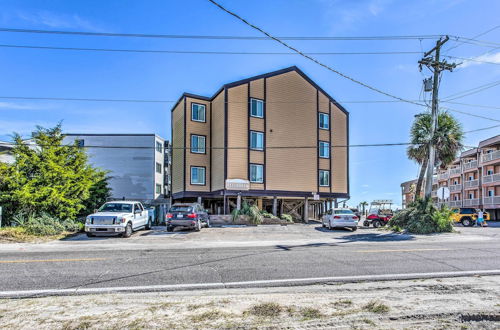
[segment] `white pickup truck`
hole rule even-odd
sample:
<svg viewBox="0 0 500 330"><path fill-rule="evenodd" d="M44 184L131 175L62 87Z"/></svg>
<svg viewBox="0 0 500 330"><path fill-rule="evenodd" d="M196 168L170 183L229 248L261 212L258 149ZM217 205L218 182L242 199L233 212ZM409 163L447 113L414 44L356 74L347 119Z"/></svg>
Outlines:
<svg viewBox="0 0 500 330"><path fill-rule="evenodd" d="M113 201L106 203L94 213L86 217L85 227L85 231L88 237L92 237L100 234L104 234L108 235L113 234L118 234L126 238L130 237L134 231L151 228L151 219L141 203L136 201Z"/></svg>

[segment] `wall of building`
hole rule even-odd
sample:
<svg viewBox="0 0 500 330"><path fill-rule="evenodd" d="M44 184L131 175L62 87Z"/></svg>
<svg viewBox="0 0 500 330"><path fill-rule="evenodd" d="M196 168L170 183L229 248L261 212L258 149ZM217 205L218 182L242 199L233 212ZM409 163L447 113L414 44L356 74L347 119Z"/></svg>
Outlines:
<svg viewBox="0 0 500 330"><path fill-rule="evenodd" d="M212 151L211 168L212 181L211 182L212 190L219 190L224 189L225 185L224 171L225 157L224 158L225 153L223 148L225 145L225 93L223 89L212 101L212 146L214 147Z"/></svg>
<svg viewBox="0 0 500 330"><path fill-rule="evenodd" d="M184 177L185 173L184 158L184 152L183 148L185 147L184 140L184 109L185 101L181 100L177 105L172 112L172 120L171 124L173 129L172 136L172 193L180 192L184 190Z"/></svg>

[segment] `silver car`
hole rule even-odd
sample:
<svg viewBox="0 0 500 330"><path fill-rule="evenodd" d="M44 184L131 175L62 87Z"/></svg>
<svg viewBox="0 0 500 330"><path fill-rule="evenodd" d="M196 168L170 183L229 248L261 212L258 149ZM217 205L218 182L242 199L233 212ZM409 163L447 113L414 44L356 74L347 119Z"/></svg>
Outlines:
<svg viewBox="0 0 500 330"><path fill-rule="evenodd" d="M322 224L323 228L327 227L328 229L341 228L349 228L353 231L356 231L359 219L353 211L349 209L345 208L335 208L327 211L327 213L322 216Z"/></svg>

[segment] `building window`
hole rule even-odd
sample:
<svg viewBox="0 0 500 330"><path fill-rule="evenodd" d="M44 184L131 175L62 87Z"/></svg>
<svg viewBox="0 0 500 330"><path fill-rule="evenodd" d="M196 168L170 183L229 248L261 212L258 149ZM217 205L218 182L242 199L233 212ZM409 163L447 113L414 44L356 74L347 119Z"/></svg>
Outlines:
<svg viewBox="0 0 500 330"><path fill-rule="evenodd" d="M163 149L163 146L161 142L157 141L156 142L156 151L162 153Z"/></svg>
<svg viewBox="0 0 500 330"><path fill-rule="evenodd" d="M197 135L191 135L191 152L194 153L199 153L204 154L206 151L205 144L206 138L205 136Z"/></svg>
<svg viewBox="0 0 500 330"><path fill-rule="evenodd" d="M162 188L161 184L156 184L156 194L162 194Z"/></svg>
<svg viewBox="0 0 500 330"><path fill-rule="evenodd" d="M494 190L488 190L488 197L493 197L494 195Z"/></svg>
<svg viewBox="0 0 500 330"><path fill-rule="evenodd" d="M469 199L473 199L474 198L474 194L473 193L469 193Z"/></svg>
<svg viewBox="0 0 500 330"><path fill-rule="evenodd" d="M250 164L250 182L257 183L263 183L263 165L255 164Z"/></svg>
<svg viewBox="0 0 500 330"><path fill-rule="evenodd" d="M191 120L193 121L202 122L206 122L206 118L205 113L206 113L206 109L205 105L201 104L192 103L191 116Z"/></svg>
<svg viewBox="0 0 500 330"><path fill-rule="evenodd" d="M328 142L319 141L319 157L322 158L329 158L330 156L330 146Z"/></svg>
<svg viewBox="0 0 500 330"><path fill-rule="evenodd" d="M493 174L493 170L489 169L488 171L487 169L487 175L492 175Z"/></svg>
<svg viewBox="0 0 500 330"><path fill-rule="evenodd" d="M264 102L261 100L252 98L250 101L251 109L250 114L252 117L263 118L264 116Z"/></svg>
<svg viewBox="0 0 500 330"><path fill-rule="evenodd" d="M156 163L156 172L161 174L162 172L162 165L160 163Z"/></svg>
<svg viewBox="0 0 500 330"><path fill-rule="evenodd" d="M205 167L191 167L191 184L194 185L205 185Z"/></svg>
<svg viewBox="0 0 500 330"><path fill-rule="evenodd" d="M76 146L79 148L83 148L85 145L84 140L82 139L77 139L76 141L75 139Z"/></svg>
<svg viewBox="0 0 500 330"><path fill-rule="evenodd" d="M264 148L264 133L262 132L251 131L250 134L250 148L254 150L263 150Z"/></svg>
<svg viewBox="0 0 500 330"><path fill-rule="evenodd" d="M319 173L319 185L323 187L328 187L330 184L330 172L326 170L320 170Z"/></svg>
<svg viewBox="0 0 500 330"><path fill-rule="evenodd" d="M329 130L329 114L323 113L319 113L319 128L322 129Z"/></svg>

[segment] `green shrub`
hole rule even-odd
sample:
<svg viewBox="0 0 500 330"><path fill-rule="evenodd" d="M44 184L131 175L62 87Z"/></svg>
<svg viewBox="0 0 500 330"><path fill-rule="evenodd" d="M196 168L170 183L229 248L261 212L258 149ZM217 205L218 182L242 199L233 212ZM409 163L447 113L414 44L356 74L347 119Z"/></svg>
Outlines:
<svg viewBox="0 0 500 330"><path fill-rule="evenodd" d="M396 214L389 222L389 226L396 231L401 231L402 228L411 233L420 234L425 234L445 232L451 232L453 229L450 209L444 206L440 209L436 208L433 204L431 199L419 199L411 204L405 209Z"/></svg>
<svg viewBox="0 0 500 330"><path fill-rule="evenodd" d="M281 217L281 219L286 220L288 222L293 222L293 217L291 215L287 214L282 214Z"/></svg>
<svg viewBox="0 0 500 330"><path fill-rule="evenodd" d="M279 219L279 218L268 212L264 210L261 210L260 212L264 218Z"/></svg>
<svg viewBox="0 0 500 330"><path fill-rule="evenodd" d="M38 236L49 236L58 235L66 231L69 232L76 232L81 231L84 225L79 222L71 220L66 220L62 221L45 213L38 215L19 213L13 216L12 219L13 224L17 227L23 228L27 234Z"/></svg>
<svg viewBox="0 0 500 330"><path fill-rule="evenodd" d="M264 217L259 209L256 205L250 205L245 201L244 201L241 206L240 210L234 209L232 213L232 218L233 222L237 220L239 216L245 215L249 217L250 223L257 225L262 223Z"/></svg>

